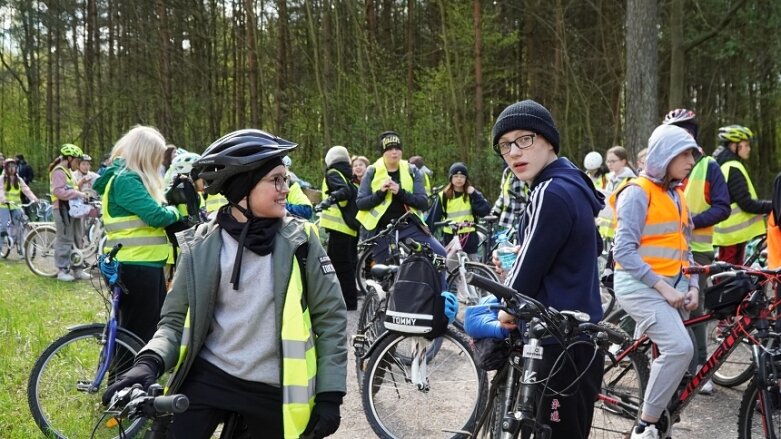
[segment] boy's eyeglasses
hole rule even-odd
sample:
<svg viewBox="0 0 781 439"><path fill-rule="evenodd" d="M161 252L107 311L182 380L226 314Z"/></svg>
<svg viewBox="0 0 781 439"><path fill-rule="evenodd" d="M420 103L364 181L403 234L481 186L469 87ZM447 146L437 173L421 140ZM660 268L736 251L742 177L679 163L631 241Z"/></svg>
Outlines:
<svg viewBox="0 0 781 439"><path fill-rule="evenodd" d="M532 134L528 135L522 135L510 142L500 142L493 146L494 151L498 154L503 156L509 153L513 145L522 150L530 148L533 144L536 134Z"/></svg>

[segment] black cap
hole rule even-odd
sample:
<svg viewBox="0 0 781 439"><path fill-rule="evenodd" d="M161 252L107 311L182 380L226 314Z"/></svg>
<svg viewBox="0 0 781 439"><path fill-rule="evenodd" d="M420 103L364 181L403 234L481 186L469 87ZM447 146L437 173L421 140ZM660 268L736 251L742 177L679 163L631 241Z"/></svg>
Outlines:
<svg viewBox="0 0 781 439"><path fill-rule="evenodd" d="M543 136L553 147L555 152L559 153L559 133L550 113L545 107L533 100L525 100L513 104L504 109L499 116L493 128L492 133L493 145L497 144L501 136L508 132L516 130L527 130Z"/></svg>
<svg viewBox="0 0 781 439"><path fill-rule="evenodd" d="M395 147L402 150L402 143L399 134L394 131L385 131L379 135L379 142L380 152L383 153L387 149L391 147Z"/></svg>
<svg viewBox="0 0 781 439"><path fill-rule="evenodd" d="M457 174L461 174L467 177L468 178L469 177L468 172L468 170L465 164L461 162L454 162L449 169L448 178L450 178L455 175Z"/></svg>

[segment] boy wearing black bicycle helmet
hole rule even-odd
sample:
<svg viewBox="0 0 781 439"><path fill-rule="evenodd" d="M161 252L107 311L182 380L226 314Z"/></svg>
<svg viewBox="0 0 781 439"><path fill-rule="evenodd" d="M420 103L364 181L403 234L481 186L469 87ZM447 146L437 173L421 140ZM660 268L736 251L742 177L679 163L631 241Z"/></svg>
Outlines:
<svg viewBox="0 0 781 439"><path fill-rule="evenodd" d="M602 316L596 260L602 249L594 219L604 206L603 196L596 190L590 178L567 159L559 157L559 133L549 110L533 100L525 100L508 106L499 116L493 128L494 151L502 157L517 178L530 186L530 192L527 207L520 220L518 239L520 246L515 263L506 275L505 284L522 293L558 310L578 310L588 314L591 322L598 322ZM542 342L542 365L538 375L540 379L548 378L546 392L539 406L538 419L552 427L552 437L561 439L584 438L589 435L594 403L600 388L603 366L602 356L588 342L571 346L567 351L572 361L560 361L564 350L556 340L549 339Z"/></svg>
<svg viewBox="0 0 781 439"><path fill-rule="evenodd" d="M150 384L165 371L175 367L168 384L169 392L185 394L190 400L189 410L175 418L172 428L176 438L208 438L228 413L240 413L253 438L291 438L311 433L317 439L334 433L340 424L340 405L346 390L346 311L334 270L309 223L286 215L285 200L289 185L281 158L298 145L260 130L246 129L230 133L214 142L192 168L206 182L208 194L222 193L229 202L210 223L176 234L182 250L172 288L165 302L159 327L153 338L139 354L133 368L104 394L104 402L117 390L135 383Z"/></svg>

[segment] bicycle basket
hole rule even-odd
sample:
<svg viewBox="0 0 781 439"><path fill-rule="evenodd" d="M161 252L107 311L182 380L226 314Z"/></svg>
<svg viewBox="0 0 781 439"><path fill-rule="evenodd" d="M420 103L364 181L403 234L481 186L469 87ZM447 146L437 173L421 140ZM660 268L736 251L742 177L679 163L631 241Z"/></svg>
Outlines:
<svg viewBox="0 0 781 439"><path fill-rule="evenodd" d="M735 312L739 305L750 292L755 288L755 284L750 277L744 273L739 272L717 284L707 288L704 293L705 297L704 302L704 307L709 310L723 314L729 314Z"/></svg>

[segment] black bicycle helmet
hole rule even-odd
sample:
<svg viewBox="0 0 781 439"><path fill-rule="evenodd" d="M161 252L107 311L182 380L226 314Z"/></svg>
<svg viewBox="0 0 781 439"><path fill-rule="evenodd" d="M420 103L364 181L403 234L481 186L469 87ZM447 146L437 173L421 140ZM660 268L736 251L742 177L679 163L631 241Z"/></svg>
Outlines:
<svg viewBox="0 0 781 439"><path fill-rule="evenodd" d="M196 176L204 179L206 192L213 195L221 192L227 180L239 174L250 172L261 167L270 159L286 155L299 145L295 143L278 137L264 131L255 129L242 129L228 134L213 142L204 152L201 158L193 163L193 171Z"/></svg>

